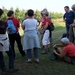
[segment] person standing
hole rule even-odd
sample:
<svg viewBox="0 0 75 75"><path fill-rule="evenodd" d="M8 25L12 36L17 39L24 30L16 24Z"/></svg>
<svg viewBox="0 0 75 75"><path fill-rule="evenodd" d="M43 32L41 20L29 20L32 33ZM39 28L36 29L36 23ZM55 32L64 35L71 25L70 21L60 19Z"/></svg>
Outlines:
<svg viewBox="0 0 75 75"><path fill-rule="evenodd" d="M23 21L27 19L28 17L28 15L29 14L25 13L25 17L22 21L23 24Z"/></svg>
<svg viewBox="0 0 75 75"><path fill-rule="evenodd" d="M64 14L63 19L66 25L66 27L67 37L69 37L70 26L74 21L74 12L72 10L71 12L68 6L65 6L64 9L66 13Z"/></svg>
<svg viewBox="0 0 75 75"><path fill-rule="evenodd" d="M75 14L75 4L73 4L72 7L71 7Z"/></svg>
<svg viewBox="0 0 75 75"><path fill-rule="evenodd" d="M42 43L44 47L44 52L43 50L42 54L47 54L50 49L49 46L50 48L50 30L49 26L51 22L50 18L48 18L48 12L46 11L42 11L42 17L43 15L41 22L42 23L40 33L43 34Z"/></svg>
<svg viewBox="0 0 75 75"><path fill-rule="evenodd" d="M70 31L69 40L73 43L74 43L75 35L75 20L71 25L70 27ZM73 4L72 7L71 7L74 13L74 21L75 19L75 4Z"/></svg>
<svg viewBox="0 0 75 75"><path fill-rule="evenodd" d="M33 18L34 14L34 12L31 8L29 11L28 9L28 13L27 11L29 17L25 20L23 22L22 26L24 30L24 41L23 50L26 51L27 51L27 56L28 60L25 62L31 63L32 61L32 53L31 52L33 48L34 52L34 55L36 63L39 63L39 56L38 49L40 48L40 44L37 32L37 29L36 28L38 23L36 19Z"/></svg>
<svg viewBox="0 0 75 75"><path fill-rule="evenodd" d="M7 37L6 32L8 24L4 21L0 20L0 66L2 71L2 75L6 75L6 68L4 60L3 53L6 52L9 58L9 72L15 72L19 70L15 68L14 67L14 57L13 52L11 48L11 46L9 46L9 42ZM2 15L3 13L3 11L4 10L0 9L0 19Z"/></svg>
<svg viewBox="0 0 75 75"><path fill-rule="evenodd" d="M14 18L14 12L10 10L10 12L9 10L7 14L8 18L6 21L8 22L10 19L12 21L15 28L16 28L16 32L14 33L9 32L8 34L10 43L12 49L14 54L14 59L15 57L15 55L14 44L16 40L18 47L19 51L23 57L24 55L25 57L25 52L23 50L21 42L21 36L19 34L18 30L19 26L19 22L17 18Z"/></svg>

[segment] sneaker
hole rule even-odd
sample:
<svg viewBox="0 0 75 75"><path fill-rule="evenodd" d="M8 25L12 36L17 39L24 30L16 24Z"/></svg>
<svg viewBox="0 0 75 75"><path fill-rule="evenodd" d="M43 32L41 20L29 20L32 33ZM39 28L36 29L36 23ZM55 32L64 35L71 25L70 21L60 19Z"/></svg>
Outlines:
<svg viewBox="0 0 75 75"><path fill-rule="evenodd" d="M34 61L37 63L38 65L40 63L39 59Z"/></svg>
<svg viewBox="0 0 75 75"><path fill-rule="evenodd" d="M10 70L9 68L9 73L17 72L19 70L16 68L11 68Z"/></svg>

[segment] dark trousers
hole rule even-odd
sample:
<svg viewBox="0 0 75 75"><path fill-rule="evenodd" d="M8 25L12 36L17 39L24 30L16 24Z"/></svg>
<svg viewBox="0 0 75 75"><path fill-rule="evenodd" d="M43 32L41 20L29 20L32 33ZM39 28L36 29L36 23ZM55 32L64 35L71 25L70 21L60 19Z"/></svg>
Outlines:
<svg viewBox="0 0 75 75"><path fill-rule="evenodd" d="M9 69L13 68L14 66L14 57L13 52L11 48L12 47L9 47L9 51L6 51L7 54L9 58ZM3 54L3 52L0 52L0 66L2 71L5 72L6 70L4 59Z"/></svg>
<svg viewBox="0 0 75 75"><path fill-rule="evenodd" d="M32 58L32 51L31 53L32 49L28 49L27 52L27 58L30 59ZM33 51L34 49L34 56L35 58L39 58L38 48L34 48Z"/></svg>
<svg viewBox="0 0 75 75"><path fill-rule="evenodd" d="M67 24L66 22L66 27L67 37L69 37L70 31L70 24Z"/></svg>
<svg viewBox="0 0 75 75"><path fill-rule="evenodd" d="M17 33L13 34L8 34L10 43L12 49L14 54L14 59L15 57L15 53L14 46L15 40L18 46L19 51L23 57L25 55L25 51L24 53L23 48L21 42L21 38L19 34L20 33Z"/></svg>

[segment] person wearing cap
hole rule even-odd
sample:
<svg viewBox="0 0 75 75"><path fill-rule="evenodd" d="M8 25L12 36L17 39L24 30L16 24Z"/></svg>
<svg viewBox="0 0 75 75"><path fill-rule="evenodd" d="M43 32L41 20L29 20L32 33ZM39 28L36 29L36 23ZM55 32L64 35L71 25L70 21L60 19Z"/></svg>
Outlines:
<svg viewBox="0 0 75 75"><path fill-rule="evenodd" d="M42 44L44 47L44 52L43 50L42 54L47 54L50 49L49 50L50 42L50 33L49 26L51 22L51 20L52 19L48 18L48 13L49 12L45 11L40 12L42 13L42 17L41 24L42 22L41 26L40 33L43 34L42 40Z"/></svg>
<svg viewBox="0 0 75 75"><path fill-rule="evenodd" d="M62 44L58 44L54 45L54 49L56 46L57 48L58 49L53 51L57 56L61 58L64 57L64 58L66 62L70 62L74 64L75 64L75 48L74 44L70 42L68 38L62 38L61 41ZM62 47L63 47L63 49L59 48Z"/></svg>

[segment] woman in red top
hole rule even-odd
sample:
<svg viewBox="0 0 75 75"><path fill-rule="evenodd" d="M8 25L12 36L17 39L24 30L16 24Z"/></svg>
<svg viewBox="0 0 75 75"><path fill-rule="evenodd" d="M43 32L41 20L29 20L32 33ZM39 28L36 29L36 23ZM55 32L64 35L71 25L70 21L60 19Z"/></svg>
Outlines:
<svg viewBox="0 0 75 75"><path fill-rule="evenodd" d="M58 44L54 45L54 48L56 49L57 47L57 50L55 50L54 51L55 55L61 58L64 57L64 59L66 62L70 62L74 64L75 64L75 45L74 44L70 42L68 38L62 38L61 41L62 44ZM65 47L62 49L58 47L60 47Z"/></svg>
<svg viewBox="0 0 75 75"><path fill-rule="evenodd" d="M42 16L43 16L41 20L42 25L41 28L40 32L43 34L42 43L44 47L44 51L41 53L45 54L48 53L49 49L50 41L50 33L49 26L51 22L50 18L48 18L48 12L46 11L42 11Z"/></svg>

